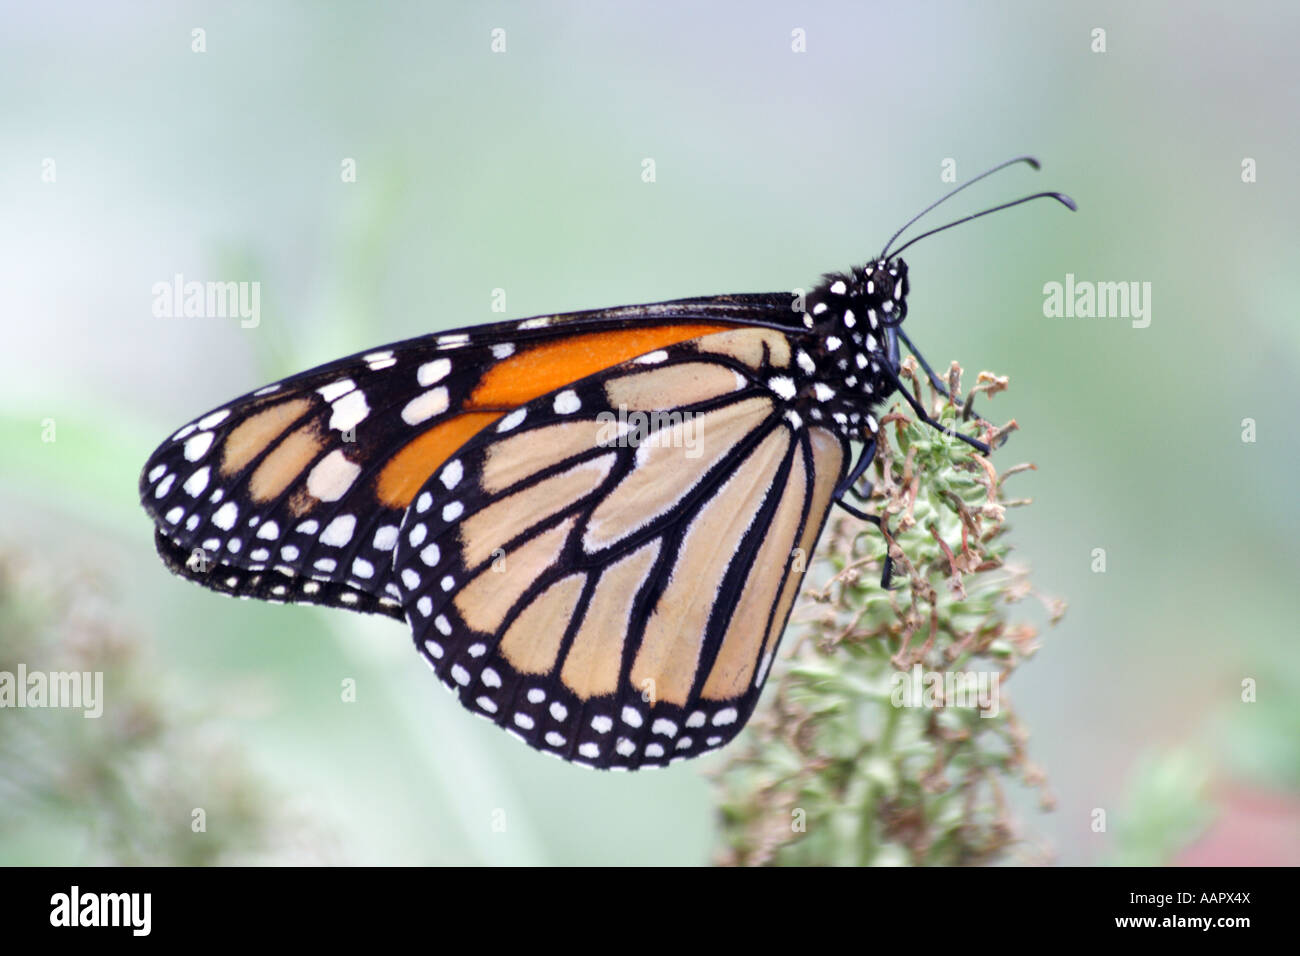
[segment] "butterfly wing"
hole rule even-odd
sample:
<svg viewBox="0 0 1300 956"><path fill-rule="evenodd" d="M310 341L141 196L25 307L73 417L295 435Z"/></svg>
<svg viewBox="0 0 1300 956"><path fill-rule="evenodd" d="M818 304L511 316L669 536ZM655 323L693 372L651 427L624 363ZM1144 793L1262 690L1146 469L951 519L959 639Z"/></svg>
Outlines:
<svg viewBox="0 0 1300 956"><path fill-rule="evenodd" d="M743 322L787 322L790 315L786 296L727 296L535 318L416 338L339 360L250 393L188 423L152 454L139 481L142 502L155 521L157 548L170 570L215 590L243 597L320 604L403 617L391 559L401 521L417 490L469 437L537 396L636 355Z"/></svg>
<svg viewBox="0 0 1300 956"><path fill-rule="evenodd" d="M547 753L590 765L621 769L660 765L721 746L740 730L754 706L847 458L847 450L829 429L808 427L796 411L764 384L792 360L788 338L769 329L738 329L667 346L531 400L478 433L436 470L406 514L394 553L394 570L419 651L463 704Z"/></svg>

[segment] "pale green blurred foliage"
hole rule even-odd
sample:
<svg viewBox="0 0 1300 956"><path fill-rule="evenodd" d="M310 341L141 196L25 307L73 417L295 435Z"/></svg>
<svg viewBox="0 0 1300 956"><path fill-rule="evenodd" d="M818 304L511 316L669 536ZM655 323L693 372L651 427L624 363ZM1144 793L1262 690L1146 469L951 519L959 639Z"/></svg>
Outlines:
<svg viewBox="0 0 1300 956"><path fill-rule="evenodd" d="M1134 770L1124 802L1109 824L1113 828L1112 849L1105 858L1106 863L1125 866L1158 866L1170 864L1178 852L1184 849L1206 830L1214 816L1209 794L1211 765L1205 754L1186 748L1146 756Z"/></svg>
<svg viewBox="0 0 1300 956"><path fill-rule="evenodd" d="M1006 508L1022 502L1004 488L1024 466L996 474L969 446L902 413L901 399L881 422L870 510L887 518L896 566L893 590L879 589L887 542L880 532L855 518L834 515L786 639L794 644L790 662L777 668L762 705L718 779L725 862L747 864L844 865L958 865L997 862L1017 850L1021 861L1044 857L1038 841L1016 821L1003 793L1014 783L1038 790L1043 807L1052 806L1044 776L1025 749L1030 735L1014 711L1004 682L1038 649L1038 630L1019 603L1037 595L1025 570L1011 564ZM900 706L895 683L919 664L925 673L983 672L999 680L996 714L965 706ZM927 388L935 420L981 438L993 433L960 422L959 409ZM1037 617L1056 622L1065 611L1061 601L1043 598ZM980 390L1005 389L1005 381L981 375Z"/></svg>
<svg viewBox="0 0 1300 956"><path fill-rule="evenodd" d="M20 663L30 672L69 671L104 674L102 717L86 718L81 710L47 707L0 710L0 863L42 865L56 861L55 848L81 846L83 863L118 865L189 865L329 863L335 855L329 831L290 809L288 796L252 768L242 744L220 725L212 700L218 689L190 687L161 670L153 648L129 628L99 571L80 562L59 570L8 550L0 553L0 671L16 674ZM202 832L195 831L195 808L203 809Z"/></svg>

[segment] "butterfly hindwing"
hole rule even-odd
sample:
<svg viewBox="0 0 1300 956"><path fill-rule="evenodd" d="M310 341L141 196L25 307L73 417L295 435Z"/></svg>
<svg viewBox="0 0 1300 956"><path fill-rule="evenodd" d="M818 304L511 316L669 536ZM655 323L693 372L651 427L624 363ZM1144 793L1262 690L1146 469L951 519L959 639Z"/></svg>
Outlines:
<svg viewBox="0 0 1300 956"><path fill-rule="evenodd" d="M846 448L828 429L808 426L766 383L791 363L791 348L780 332L739 328L667 346L531 400L478 434L432 474L406 515L394 553L394 570L418 648L463 704L546 752L594 766L628 769L661 764L721 746L734 736L751 713L846 459Z"/></svg>

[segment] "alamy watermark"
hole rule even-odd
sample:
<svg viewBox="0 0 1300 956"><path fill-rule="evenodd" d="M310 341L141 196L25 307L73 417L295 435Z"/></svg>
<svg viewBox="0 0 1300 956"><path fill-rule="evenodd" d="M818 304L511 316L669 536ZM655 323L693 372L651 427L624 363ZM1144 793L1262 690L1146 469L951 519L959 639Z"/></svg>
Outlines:
<svg viewBox="0 0 1300 956"><path fill-rule="evenodd" d="M74 884L67 893L54 893L50 899L51 910L49 920L52 927L112 927L129 928L134 936L148 936L151 931L152 894L148 892L83 892L79 886Z"/></svg>
<svg viewBox="0 0 1300 956"><path fill-rule="evenodd" d="M177 273L170 282L160 281L152 286L152 314L159 318L238 318L242 328L256 328L260 323L260 281L186 281L183 275Z"/></svg>
<svg viewBox="0 0 1300 956"><path fill-rule="evenodd" d="M53 671L28 671L25 664L19 663L16 672L0 671L0 708L55 708L82 709L84 718L99 718L103 712L103 672Z"/></svg>
<svg viewBox="0 0 1300 956"><path fill-rule="evenodd" d="M1152 295L1152 282L1096 282L1076 279L1073 273L1067 273L1064 283L1052 281L1043 285L1043 316L1051 318L1115 318L1130 319L1133 328L1147 328L1151 323Z"/></svg>
<svg viewBox="0 0 1300 956"><path fill-rule="evenodd" d="M981 718L995 718L1000 711L1000 676L997 672L977 671L925 671L918 662L910 671L891 673L891 703L896 707L920 707L932 709L954 707L979 709Z"/></svg>
<svg viewBox="0 0 1300 956"><path fill-rule="evenodd" d="M685 449L685 458L696 459L702 454L701 442L703 416L692 412L628 410L625 406L620 406L617 412L603 411L597 414L596 419L601 426L597 433L596 443L602 447L679 447Z"/></svg>

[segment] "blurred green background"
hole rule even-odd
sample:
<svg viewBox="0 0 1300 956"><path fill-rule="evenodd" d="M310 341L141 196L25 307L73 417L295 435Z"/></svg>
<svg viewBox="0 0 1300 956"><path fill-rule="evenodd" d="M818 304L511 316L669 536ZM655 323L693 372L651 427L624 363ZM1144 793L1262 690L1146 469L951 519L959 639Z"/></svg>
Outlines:
<svg viewBox="0 0 1300 956"><path fill-rule="evenodd" d="M1009 687L1059 802L1049 815L1024 798L1023 827L1061 862L1300 862L1300 668L1295 651L1299 566L1295 381L1300 373L1297 7L1292 3L896 4L663 3L299 4L292 3L6 4L0 47L0 269L5 293L0 383L0 566L7 568L0 665L88 654L106 668L106 717L0 710L0 862L307 860L354 863L706 863L715 845L710 789L699 761L635 775L592 774L545 758L464 713L418 661L403 626L342 613L235 602L172 578L154 556L151 524L136 502L137 472L154 446L194 415L282 375L391 340L492 320L492 290L506 290L507 317L710 293L791 289L872 256L896 227L941 193L943 161L955 159L959 182L1005 157L1033 151L1046 168L1004 173L945 207L945 217L1049 187L1075 196L1079 213L1039 203L948 232L911 248L910 334L934 362L1009 374L1013 387L985 410L1023 429L998 456L1038 464L1015 488L1037 502L1016 516L1014 537L1041 590L1068 599L1071 610ZM1042 285L1070 274L1085 280L1151 282L1152 321L1044 318ZM151 288L175 276L261 283L262 320L154 318ZM208 808L208 834L190 836L190 807ZM1107 833L1092 832L1094 807L1113 814ZM1243 679L1257 680L1258 702L1241 702ZM492 29L505 29L506 52L492 53ZM1257 182L1242 182L1243 159L1256 160ZM105 634L125 651L103 662Z"/></svg>

